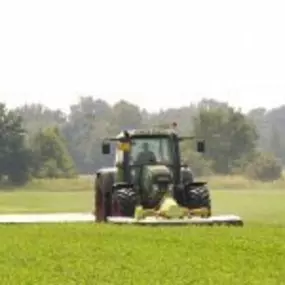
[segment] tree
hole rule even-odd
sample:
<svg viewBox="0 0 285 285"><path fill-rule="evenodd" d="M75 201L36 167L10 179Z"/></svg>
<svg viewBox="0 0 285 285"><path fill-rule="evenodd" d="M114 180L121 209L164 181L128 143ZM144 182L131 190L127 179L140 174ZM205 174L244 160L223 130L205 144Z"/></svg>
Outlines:
<svg viewBox="0 0 285 285"><path fill-rule="evenodd" d="M5 105L1 103L0 106L0 176L3 180L4 175L8 177L8 181L14 184L23 184L28 181L30 177L30 173L31 153L29 149L25 143L25 131L22 125L22 118L13 111L7 109Z"/></svg>
<svg viewBox="0 0 285 285"><path fill-rule="evenodd" d="M66 143L60 134L58 128L54 127L50 127L45 129L38 132L34 138L33 143L33 151L34 157L33 170L33 174L35 177L42 178L49 177L47 178L69 177L73 177L75 174L75 168L73 160L68 151L66 147Z"/></svg>
<svg viewBox="0 0 285 285"><path fill-rule="evenodd" d="M282 176L282 166L279 159L278 161L273 154L267 153L259 153L261 152L257 153L255 157L246 167L245 172L246 176L250 178L250 179L259 180L265 182L267 182L277 180L281 178Z"/></svg>
<svg viewBox="0 0 285 285"><path fill-rule="evenodd" d="M199 112L194 121L194 132L197 137L205 139L206 143L206 149L205 158L210 161L213 161L213 170L218 173L225 174L230 173L237 162L239 160L243 157L253 153L255 149L258 136L254 125L250 123L245 116L239 111L225 105L211 106L207 105L207 106L200 107Z"/></svg>
<svg viewBox="0 0 285 285"><path fill-rule="evenodd" d="M123 100L121 100L114 105L112 109L112 114L110 120L110 127L111 125L110 131L115 134L119 132L123 129L128 129L137 128L142 126L142 113L141 115L140 110L138 107Z"/></svg>
<svg viewBox="0 0 285 285"><path fill-rule="evenodd" d="M273 127L271 132L270 143L270 147L271 151L275 156L276 157L281 159L281 160L283 159L284 155L285 148L283 143L282 143L280 134L276 127Z"/></svg>
<svg viewBox="0 0 285 285"><path fill-rule="evenodd" d="M23 127L31 134L33 134L42 128L45 128L51 126L60 126L66 124L66 114L59 110L53 110L44 106L40 104L33 104L27 105L27 104L22 106L15 109L15 113L21 117L23 121Z"/></svg>
<svg viewBox="0 0 285 285"><path fill-rule="evenodd" d="M213 162L205 159L202 154L199 153L195 150L193 145L184 143L181 147L182 156L183 158L183 162L187 164L191 169L195 177L196 176L206 176L211 174L212 172L212 166Z"/></svg>
<svg viewBox="0 0 285 285"><path fill-rule="evenodd" d="M112 114L112 108L104 101L100 99L95 100L91 97L81 97L78 103L71 106L68 121L62 129L62 133L66 140L68 149L76 164L78 171L82 173L93 173L98 168L106 162L106 158L101 153L101 149L100 147L102 138L108 135L110 131L110 121ZM107 158L107 163L111 163L110 162Z"/></svg>
<svg viewBox="0 0 285 285"><path fill-rule="evenodd" d="M32 138L40 129L57 126L61 135L65 139L67 149L75 163L79 173L92 173L102 166L108 166L112 164L113 156L102 156L101 151L101 143L103 138L115 134L125 128L138 128L144 126L152 126L160 124L169 124L174 121L178 123L178 132L184 135L188 135L193 132L206 139L206 150L205 161L213 163L214 170L223 173L227 173L247 163L253 149L259 147L261 151L271 152L279 156L285 165L285 134L284 130L285 118L285 107L283 106L270 110L262 108L253 109L249 113L244 114L230 107L228 103L218 101L211 99L203 99L199 103L177 108L171 108L155 112L140 109L139 107L124 100L117 102L113 107L102 99L95 100L92 96L80 97L78 102L70 107L70 111L66 114L58 110L53 110L38 104L25 105L16 109L14 114L22 116L23 122L22 126ZM187 157L187 161L199 161L200 155L192 152L192 148L188 145L185 150L189 147Z"/></svg>
<svg viewBox="0 0 285 285"><path fill-rule="evenodd" d="M283 165L285 165L285 134L284 130L285 118L285 105L270 110L266 110L263 108L259 108L251 110L248 114L248 116L255 124L259 133L259 145L263 151L273 153L282 160Z"/></svg>

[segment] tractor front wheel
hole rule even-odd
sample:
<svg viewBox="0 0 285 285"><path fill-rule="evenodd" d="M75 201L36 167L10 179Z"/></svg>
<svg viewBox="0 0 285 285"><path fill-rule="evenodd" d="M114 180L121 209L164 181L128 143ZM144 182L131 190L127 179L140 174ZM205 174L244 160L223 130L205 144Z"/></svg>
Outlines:
<svg viewBox="0 0 285 285"><path fill-rule="evenodd" d="M207 217L211 216L211 199L209 190L207 186L205 185L193 185L189 184L191 185L187 185L185 190L186 192L186 199L185 203L187 208L192 209L207 208L209 212L208 216Z"/></svg>
<svg viewBox="0 0 285 285"><path fill-rule="evenodd" d="M123 188L115 191L112 196L112 216L131 217L133 217L135 213L135 209L137 200L136 192L132 189Z"/></svg>

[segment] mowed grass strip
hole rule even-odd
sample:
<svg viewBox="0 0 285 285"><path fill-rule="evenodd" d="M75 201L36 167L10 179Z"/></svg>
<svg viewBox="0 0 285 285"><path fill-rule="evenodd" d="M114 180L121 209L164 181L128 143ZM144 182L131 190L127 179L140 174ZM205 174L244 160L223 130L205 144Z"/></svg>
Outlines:
<svg viewBox="0 0 285 285"><path fill-rule="evenodd" d="M4 192L0 192L0 214L23 213L28 213L69 212L90 212L93 207L93 199L94 195L92 191L87 191L55 192L37 191L39 192L31 191L24 191Z"/></svg>
<svg viewBox="0 0 285 285"><path fill-rule="evenodd" d="M66 179L62 178L54 179L33 179L32 181L21 187L17 187L10 185L0 185L0 191L4 192L15 191L26 191L33 192L31 191L40 192L74 192L89 191L93 189L94 176L80 176L76 178Z"/></svg>
<svg viewBox="0 0 285 285"><path fill-rule="evenodd" d="M68 212L70 211L75 212L90 211L93 205L93 183L92 176L85 177L80 177L72 179L36 179L29 183L23 187L13 187L5 185L1 185L0 190L0 213L6 213L49 212Z"/></svg>
<svg viewBox="0 0 285 285"><path fill-rule="evenodd" d="M212 191L213 214L235 214L241 216L246 222L264 224L276 224L285 225L285 190L240 190L216 190ZM0 192L0 214L23 213L74 212L92 212L94 203L94 194L92 189L87 191L55 192L37 191L24 191Z"/></svg>
<svg viewBox="0 0 285 285"><path fill-rule="evenodd" d="M285 245L285 228L274 227L216 228L193 227L189 228L153 228L125 226L86 224L59 224L55 225L40 225L0 226L1 241L0 252L0 277L1 283L10 285L27 284L47 285L56 284L101 284L161 284L165 285L182 284L275 284L285 284L285 269L284 265Z"/></svg>

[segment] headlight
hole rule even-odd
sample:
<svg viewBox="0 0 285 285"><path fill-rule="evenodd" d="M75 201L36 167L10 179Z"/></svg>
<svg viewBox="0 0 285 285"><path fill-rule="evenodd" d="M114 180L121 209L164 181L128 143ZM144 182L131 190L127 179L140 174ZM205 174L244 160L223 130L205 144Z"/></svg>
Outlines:
<svg viewBox="0 0 285 285"><path fill-rule="evenodd" d="M159 189L159 186L156 184L153 185L153 190L156 191L160 190Z"/></svg>
<svg viewBox="0 0 285 285"><path fill-rule="evenodd" d="M169 193L173 193L174 187L174 185L173 184L169 184L168 187L168 191Z"/></svg>
<svg viewBox="0 0 285 285"><path fill-rule="evenodd" d="M173 184L169 184L168 187L169 190L173 190L174 186Z"/></svg>

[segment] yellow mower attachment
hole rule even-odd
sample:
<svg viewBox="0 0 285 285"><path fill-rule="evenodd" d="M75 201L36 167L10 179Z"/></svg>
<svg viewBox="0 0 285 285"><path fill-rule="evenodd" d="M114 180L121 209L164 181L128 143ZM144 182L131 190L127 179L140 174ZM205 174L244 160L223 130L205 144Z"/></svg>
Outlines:
<svg viewBox="0 0 285 285"><path fill-rule="evenodd" d="M189 209L184 207L180 207L175 200L171 197L164 197L162 202L161 205L158 210L152 209L145 209L141 206L136 207L135 214L135 219L137 220L141 220L147 217L162 217L168 219L177 219L190 218L194 216L205 217L209 217L210 213L209 209L205 208L193 209Z"/></svg>

